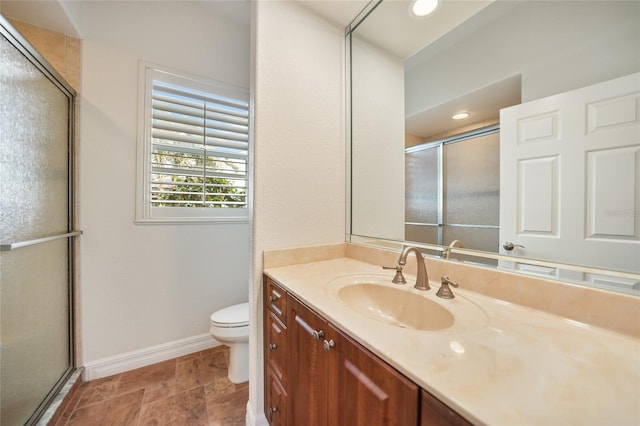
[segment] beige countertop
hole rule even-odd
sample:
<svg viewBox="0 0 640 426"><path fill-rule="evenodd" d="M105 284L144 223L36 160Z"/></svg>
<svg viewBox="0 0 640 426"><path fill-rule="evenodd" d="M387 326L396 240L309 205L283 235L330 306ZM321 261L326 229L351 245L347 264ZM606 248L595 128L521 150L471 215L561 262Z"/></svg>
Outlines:
<svg viewBox="0 0 640 426"><path fill-rule="evenodd" d="M450 301L434 296L439 286L439 277L430 277L432 290L419 294L447 308L456 318L453 326L440 331L423 331L403 328L373 320L355 312L335 297L336 278L348 283L345 277L372 274L387 279L390 287L393 273L371 264L345 257L336 259L265 269L265 273L332 323L472 422L477 424L506 425L640 425L640 340L624 335L465 290L465 282L459 282L461 288L453 289L456 298ZM407 275L406 291L414 292L415 276Z"/></svg>

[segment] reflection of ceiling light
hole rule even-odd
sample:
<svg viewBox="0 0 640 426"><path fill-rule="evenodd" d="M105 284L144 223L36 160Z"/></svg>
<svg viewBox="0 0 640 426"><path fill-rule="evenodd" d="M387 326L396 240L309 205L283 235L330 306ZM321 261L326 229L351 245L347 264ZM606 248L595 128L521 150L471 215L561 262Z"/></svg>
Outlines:
<svg viewBox="0 0 640 426"><path fill-rule="evenodd" d="M428 15L434 11L438 5L438 0L413 0L410 5L410 9L413 14L420 17Z"/></svg>
<svg viewBox="0 0 640 426"><path fill-rule="evenodd" d="M450 349L454 352L460 355L462 355L465 353L465 349L463 345L456 341L450 341Z"/></svg>
<svg viewBox="0 0 640 426"><path fill-rule="evenodd" d="M466 112L462 111L464 112L459 112L454 114L451 118L455 120L459 120L467 118L470 116L470 113Z"/></svg>

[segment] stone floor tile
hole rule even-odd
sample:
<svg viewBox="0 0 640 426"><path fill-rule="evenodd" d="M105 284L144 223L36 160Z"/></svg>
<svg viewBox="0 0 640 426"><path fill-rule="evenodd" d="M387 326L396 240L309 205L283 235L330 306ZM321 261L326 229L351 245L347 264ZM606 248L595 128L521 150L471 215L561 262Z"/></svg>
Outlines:
<svg viewBox="0 0 640 426"><path fill-rule="evenodd" d="M198 387L143 406L138 424L139 426L162 425L176 425L203 426L208 424L207 409L207 405L205 400L203 386Z"/></svg>

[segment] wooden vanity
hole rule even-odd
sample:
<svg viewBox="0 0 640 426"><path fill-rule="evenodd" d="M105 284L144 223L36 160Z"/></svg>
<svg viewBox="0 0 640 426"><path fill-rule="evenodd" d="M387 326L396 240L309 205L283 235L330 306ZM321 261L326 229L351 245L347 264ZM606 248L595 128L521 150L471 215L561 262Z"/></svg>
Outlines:
<svg viewBox="0 0 640 426"><path fill-rule="evenodd" d="M348 244L265 252L263 298L265 414L271 425L363 425L574 424L579 425L640 424L640 363L640 340L636 321L640 306L637 298L490 271L458 262L426 259L432 290L422 291L413 288L414 272L408 270L407 285L392 284L393 273L380 268L397 260L397 253L370 249ZM424 308L425 318L433 316L433 302L448 310L455 318L453 325L432 330L409 322L402 326L372 319L357 300L343 298L361 282L405 292L432 302ZM448 275L461 285L454 291L455 299L438 299L436 292L440 275ZM598 310L584 310L590 306L599 306ZM383 314L401 314L382 310ZM587 317L585 312L599 312Z"/></svg>
<svg viewBox="0 0 640 426"><path fill-rule="evenodd" d="M403 425L470 425L468 421L354 340L339 328L311 309L271 279L264 276L264 348L265 370L265 415L271 425L343 425L348 426Z"/></svg>

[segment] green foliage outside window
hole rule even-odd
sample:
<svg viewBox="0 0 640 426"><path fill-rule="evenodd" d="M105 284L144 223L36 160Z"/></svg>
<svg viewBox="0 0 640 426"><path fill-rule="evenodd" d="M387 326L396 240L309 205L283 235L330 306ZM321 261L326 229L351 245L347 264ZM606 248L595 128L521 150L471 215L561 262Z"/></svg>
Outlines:
<svg viewBox="0 0 640 426"><path fill-rule="evenodd" d="M202 173L204 156L164 151L158 151L153 154L153 168L162 169L165 173L153 173L152 178L152 204L157 207L200 207L245 208L246 188L234 185L233 180L220 177L211 177L195 176L189 173ZM236 164L226 160L222 161L208 156L206 169L210 171L215 170L229 174L240 173Z"/></svg>

